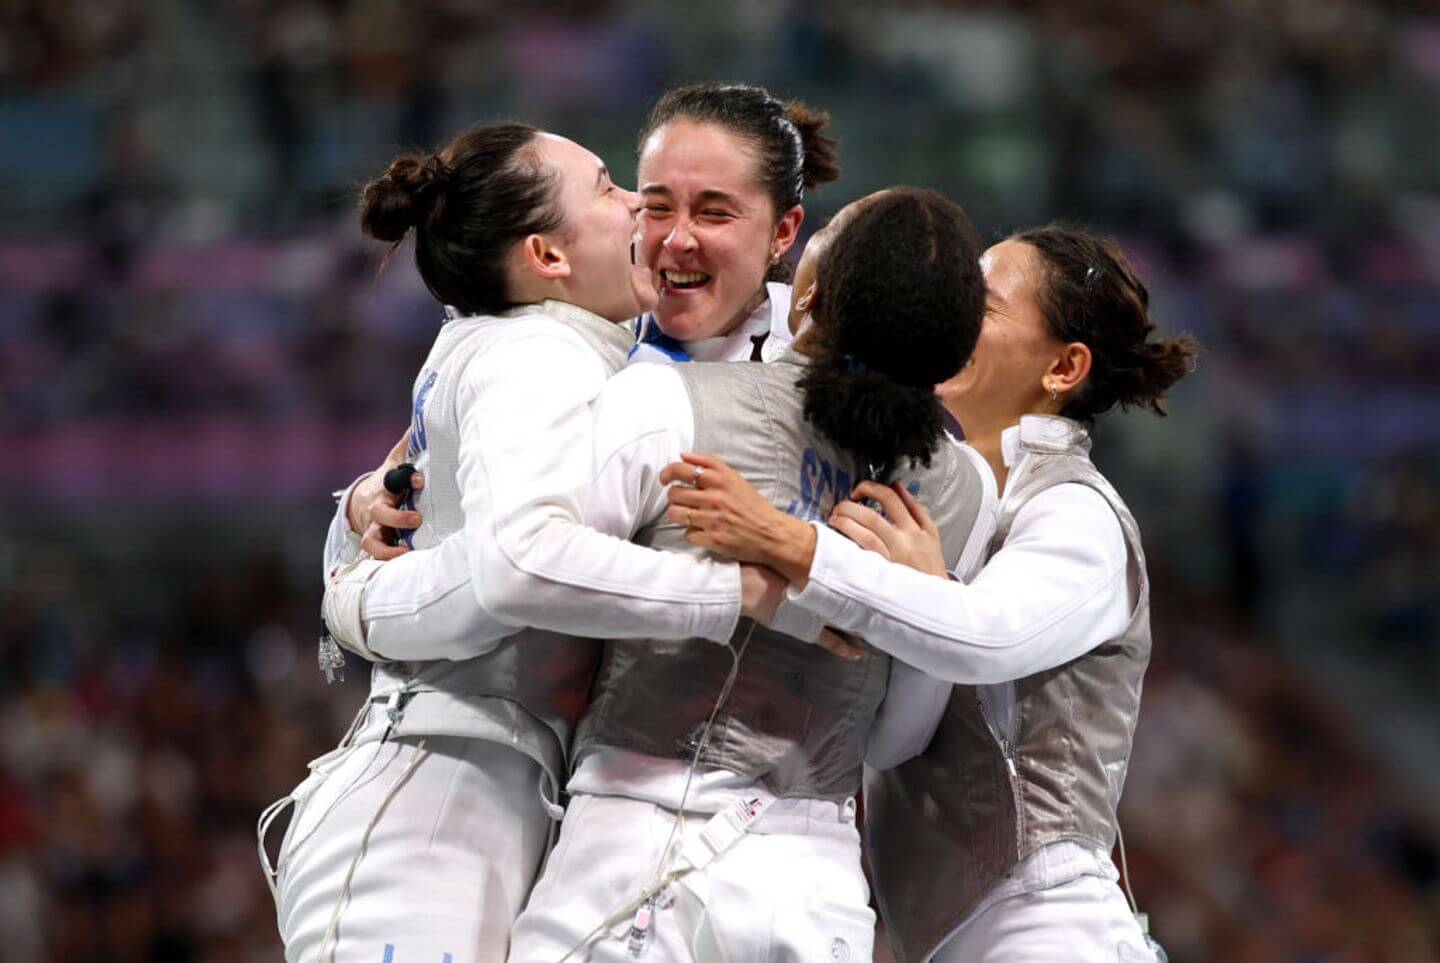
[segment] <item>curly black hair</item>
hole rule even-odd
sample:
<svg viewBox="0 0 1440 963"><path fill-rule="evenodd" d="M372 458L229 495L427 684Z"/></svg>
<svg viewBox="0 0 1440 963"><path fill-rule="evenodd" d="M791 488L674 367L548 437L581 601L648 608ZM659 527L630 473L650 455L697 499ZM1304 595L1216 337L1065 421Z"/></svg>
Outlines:
<svg viewBox="0 0 1440 963"><path fill-rule="evenodd" d="M980 247L963 208L933 191L902 186L870 196L851 209L816 263L817 291L812 314L816 329L817 352L800 384L805 397L805 414L816 428L837 445L867 461L876 477L886 476L906 459L927 465L944 426L934 386L958 373L974 349L984 312L985 286L979 263Z"/></svg>

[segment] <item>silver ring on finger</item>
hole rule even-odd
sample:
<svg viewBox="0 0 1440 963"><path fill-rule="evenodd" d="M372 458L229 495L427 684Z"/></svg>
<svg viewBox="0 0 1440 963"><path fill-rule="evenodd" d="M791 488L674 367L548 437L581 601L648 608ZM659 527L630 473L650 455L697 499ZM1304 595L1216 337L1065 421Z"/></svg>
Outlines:
<svg viewBox="0 0 1440 963"><path fill-rule="evenodd" d="M692 479L692 486L698 488L700 487L702 475L704 469L700 466L695 466Z"/></svg>

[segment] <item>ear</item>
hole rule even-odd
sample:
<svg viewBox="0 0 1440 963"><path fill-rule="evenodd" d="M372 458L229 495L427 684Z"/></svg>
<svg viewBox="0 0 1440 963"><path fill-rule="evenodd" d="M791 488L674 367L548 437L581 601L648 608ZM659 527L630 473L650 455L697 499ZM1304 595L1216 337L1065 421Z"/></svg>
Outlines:
<svg viewBox="0 0 1440 963"><path fill-rule="evenodd" d="M533 234L526 237L520 244L521 261L524 268L539 279L548 281L563 280L571 275L572 267L564 250L551 238L541 234Z"/></svg>
<svg viewBox="0 0 1440 963"><path fill-rule="evenodd" d="M773 262L789 251L798 237L799 231L804 219L804 211L800 205L796 205L786 212L779 218L771 244L770 259Z"/></svg>
<svg viewBox="0 0 1440 963"><path fill-rule="evenodd" d="M1083 343L1074 342L1063 345L1042 378L1042 385L1047 393L1053 388L1058 395L1067 395L1080 387L1089 375L1093 360L1090 348Z"/></svg>
<svg viewBox="0 0 1440 963"><path fill-rule="evenodd" d="M793 308L800 313L808 313L813 310L813 306L817 298L818 290L816 282L812 281L793 301Z"/></svg>

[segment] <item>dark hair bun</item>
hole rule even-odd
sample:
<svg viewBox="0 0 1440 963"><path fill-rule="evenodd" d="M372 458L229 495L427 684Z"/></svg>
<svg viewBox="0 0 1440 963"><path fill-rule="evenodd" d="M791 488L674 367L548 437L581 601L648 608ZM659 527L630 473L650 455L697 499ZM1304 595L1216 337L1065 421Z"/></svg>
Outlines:
<svg viewBox="0 0 1440 963"><path fill-rule="evenodd" d="M838 179L841 172L838 156L840 141L823 133L830 120L829 113L811 108L799 100L792 100L786 102L786 116L800 133L803 149L803 185L807 190Z"/></svg>
<svg viewBox="0 0 1440 963"><path fill-rule="evenodd" d="M425 223L440 208L448 172L437 156L406 153L395 158L380 177L366 185L362 198L361 225L365 233L379 240L394 243L400 241L408 231Z"/></svg>
<svg viewBox="0 0 1440 963"><path fill-rule="evenodd" d="M1176 338L1144 342L1135 349L1135 365L1124 372L1118 372L1115 380L1116 400L1121 407L1148 406L1156 413L1163 416L1167 414L1163 398L1169 388L1194 369L1200 349L1199 341L1186 333Z"/></svg>

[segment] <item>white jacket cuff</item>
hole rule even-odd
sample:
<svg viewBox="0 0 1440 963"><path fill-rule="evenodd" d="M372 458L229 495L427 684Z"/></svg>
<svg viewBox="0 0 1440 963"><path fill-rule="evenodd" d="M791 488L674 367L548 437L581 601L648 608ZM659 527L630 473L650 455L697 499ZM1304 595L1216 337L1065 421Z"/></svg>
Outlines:
<svg viewBox="0 0 1440 963"><path fill-rule="evenodd" d="M384 657L371 650L366 640L363 612L364 591L367 584L379 571L384 562L371 558L365 558L355 563L341 568L328 580L322 604L322 617L329 633L343 647L370 661L384 661Z"/></svg>

